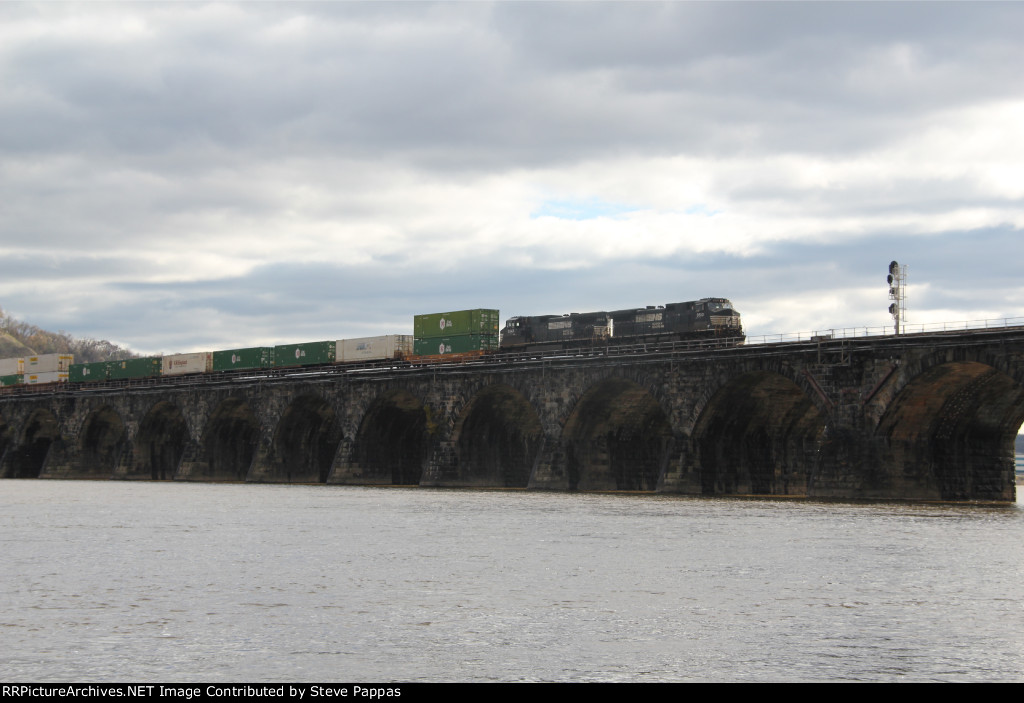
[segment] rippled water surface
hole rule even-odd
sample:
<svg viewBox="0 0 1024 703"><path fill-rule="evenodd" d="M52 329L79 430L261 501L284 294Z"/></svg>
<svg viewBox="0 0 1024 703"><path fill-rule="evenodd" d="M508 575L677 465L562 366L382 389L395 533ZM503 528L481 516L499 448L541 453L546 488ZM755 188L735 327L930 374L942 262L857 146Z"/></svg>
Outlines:
<svg viewBox="0 0 1024 703"><path fill-rule="evenodd" d="M1005 507L722 500L651 496L297 486L8 480L0 482L2 579L0 678L6 681L366 681L1024 680L1024 511L1019 504Z"/></svg>

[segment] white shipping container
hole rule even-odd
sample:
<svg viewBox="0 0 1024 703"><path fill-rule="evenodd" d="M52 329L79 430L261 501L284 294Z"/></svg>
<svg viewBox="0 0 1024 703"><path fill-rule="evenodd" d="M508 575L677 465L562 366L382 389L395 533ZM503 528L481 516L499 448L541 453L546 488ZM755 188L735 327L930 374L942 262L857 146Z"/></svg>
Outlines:
<svg viewBox="0 0 1024 703"><path fill-rule="evenodd" d="M382 336L342 340L336 340L336 361L341 362L364 361L404 358L403 357L412 355L413 347L413 335L386 335Z"/></svg>
<svg viewBox="0 0 1024 703"><path fill-rule="evenodd" d="M23 373L30 374L57 372L67 373L74 360L73 355L57 353L24 357Z"/></svg>
<svg viewBox="0 0 1024 703"><path fill-rule="evenodd" d="M196 373L204 373L212 371L213 361L213 352L191 353L168 355L162 357L162 375L178 375Z"/></svg>
<svg viewBox="0 0 1024 703"><path fill-rule="evenodd" d="M24 377L26 384L41 384L57 382L67 382L69 374L65 371L49 371L51 372L26 373Z"/></svg>
<svg viewBox="0 0 1024 703"><path fill-rule="evenodd" d="M0 359L0 376L14 375L23 373L23 358L8 358L6 359Z"/></svg>

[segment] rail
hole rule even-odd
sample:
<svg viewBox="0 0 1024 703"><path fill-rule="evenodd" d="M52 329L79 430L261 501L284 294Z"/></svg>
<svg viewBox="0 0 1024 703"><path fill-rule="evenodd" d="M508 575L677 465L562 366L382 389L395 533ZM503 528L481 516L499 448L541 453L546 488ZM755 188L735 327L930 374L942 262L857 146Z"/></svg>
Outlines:
<svg viewBox="0 0 1024 703"><path fill-rule="evenodd" d="M746 345L762 345L795 342L813 342L834 339L859 339L868 337L895 336L893 326L861 326L857 327L833 328L806 332L798 332L755 335L747 335ZM964 331L997 329L1024 326L1024 317L1016 317L950 322L924 323L916 325L902 325L902 330L899 336L921 334L951 333Z"/></svg>

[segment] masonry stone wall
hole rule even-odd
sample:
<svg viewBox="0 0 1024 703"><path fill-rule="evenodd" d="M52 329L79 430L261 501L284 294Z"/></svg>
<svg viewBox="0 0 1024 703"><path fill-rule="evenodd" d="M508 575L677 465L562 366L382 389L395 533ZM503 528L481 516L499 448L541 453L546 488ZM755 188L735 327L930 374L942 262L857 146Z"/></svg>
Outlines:
<svg viewBox="0 0 1024 703"><path fill-rule="evenodd" d="M1015 500L1012 440L1024 419L1024 332L1009 330L985 335L854 340L722 350L715 353L576 358L550 361L406 368L372 373L329 371L244 380L179 379L79 390L55 389L0 395L0 477L20 477L458 486L552 490L625 490L710 495L777 495L849 499L964 500Z"/></svg>

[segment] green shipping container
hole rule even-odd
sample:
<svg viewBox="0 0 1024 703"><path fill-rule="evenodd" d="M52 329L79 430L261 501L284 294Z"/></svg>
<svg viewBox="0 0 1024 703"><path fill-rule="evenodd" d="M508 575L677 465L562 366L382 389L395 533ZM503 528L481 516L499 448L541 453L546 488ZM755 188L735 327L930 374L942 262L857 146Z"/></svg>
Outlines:
<svg viewBox="0 0 1024 703"><path fill-rule="evenodd" d="M13 375L0 376L0 386L8 386L19 385L24 382L24 376L21 374L11 374Z"/></svg>
<svg viewBox="0 0 1024 703"><path fill-rule="evenodd" d="M268 368L273 367L274 357L274 347L256 347L213 352L213 371L242 370Z"/></svg>
<svg viewBox="0 0 1024 703"><path fill-rule="evenodd" d="M479 351L493 351L498 349L499 340L497 336L466 335L428 339L415 339L414 344L414 356L426 356L469 353Z"/></svg>
<svg viewBox="0 0 1024 703"><path fill-rule="evenodd" d="M69 382L94 382L103 381L108 378L108 362L90 362L92 363L72 364L69 367Z"/></svg>
<svg viewBox="0 0 1024 703"><path fill-rule="evenodd" d="M326 341L274 346L274 367L304 366L335 363L336 341Z"/></svg>
<svg viewBox="0 0 1024 703"><path fill-rule="evenodd" d="M107 362L108 368L108 378L113 379L130 379L143 378L161 375L162 357L144 357L142 358Z"/></svg>
<svg viewBox="0 0 1024 703"><path fill-rule="evenodd" d="M429 339L441 337L450 337L466 335L489 336L498 336L500 328L499 311L492 309L475 309L469 310L421 315L414 316L414 337L418 339Z"/></svg>

